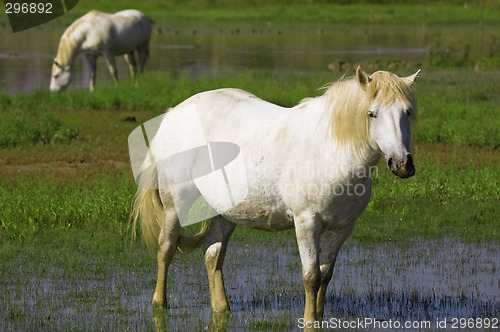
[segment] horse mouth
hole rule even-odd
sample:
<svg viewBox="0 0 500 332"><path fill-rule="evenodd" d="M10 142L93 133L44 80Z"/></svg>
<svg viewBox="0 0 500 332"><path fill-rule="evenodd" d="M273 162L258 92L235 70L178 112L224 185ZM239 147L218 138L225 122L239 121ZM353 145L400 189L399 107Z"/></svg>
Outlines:
<svg viewBox="0 0 500 332"><path fill-rule="evenodd" d="M416 173L411 154L407 154L402 160L395 160L395 158L388 158L387 163L387 167L392 173L400 178L404 178L405 179L413 176Z"/></svg>

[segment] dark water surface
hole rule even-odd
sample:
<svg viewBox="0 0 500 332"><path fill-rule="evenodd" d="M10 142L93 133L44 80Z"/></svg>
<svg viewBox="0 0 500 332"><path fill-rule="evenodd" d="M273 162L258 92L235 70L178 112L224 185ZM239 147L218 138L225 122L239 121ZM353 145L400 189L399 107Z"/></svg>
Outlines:
<svg viewBox="0 0 500 332"><path fill-rule="evenodd" d="M327 71L328 65L334 61L360 62L383 58L392 58L406 61L425 62L428 45L437 37L444 43L456 40L472 42L473 50L477 45L478 31L477 27L463 26L426 28L422 26L358 25L264 22L214 22L173 21L156 23L151 43L151 56L145 70L151 71L168 72L175 76L184 72L193 77L203 74L214 75L220 73L242 71L248 69L269 69L281 71ZM46 28L42 27L13 34L7 27L0 28L0 89L12 93L29 92L36 89L48 89L52 60L56 54L59 39L64 29ZM76 61L72 88L88 87L89 76L86 61L80 56ZM98 63L97 84L112 81L101 57ZM122 57L117 61L120 78L128 80L128 70Z"/></svg>
<svg viewBox="0 0 500 332"><path fill-rule="evenodd" d="M496 243L466 243L453 239L410 241L404 248L389 243L366 247L349 241L341 251L327 296L325 311L325 320L337 319L348 320L371 318L381 322L396 321L427 321L446 320L450 322L455 318L500 318L500 246ZM2 281L10 280L0 296L0 325L7 330L22 330L36 328L102 330L154 330L154 321L150 305L156 277L155 265L152 260L150 269L98 266L92 257L82 257L82 262L89 272L75 277L70 269L57 266L32 264L28 261L12 262L11 269L2 272ZM304 299L299 256L295 242L290 240L256 245L246 245L240 242L230 243L225 265L226 288L232 312L226 330L266 330L281 331L298 330L298 320L303 313ZM210 311L207 278L200 249L194 255L177 259L169 272L168 309L155 315L157 324L169 331L200 331L210 324Z"/></svg>

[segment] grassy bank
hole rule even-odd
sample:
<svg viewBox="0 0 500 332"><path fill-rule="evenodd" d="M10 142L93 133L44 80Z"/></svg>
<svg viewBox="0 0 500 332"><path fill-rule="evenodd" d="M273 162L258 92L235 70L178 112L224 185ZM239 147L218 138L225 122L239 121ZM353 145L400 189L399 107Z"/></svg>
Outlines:
<svg viewBox="0 0 500 332"><path fill-rule="evenodd" d="M14 134L7 125L0 132L0 137L18 137L1 147L0 213L1 229L6 237L20 238L47 227L66 228L77 227L116 230L125 236L130 205L135 188L128 163L127 136L135 127L199 91L230 86L248 90L267 100L286 106L293 106L304 97L321 94L318 88L332 79L331 75L323 73L292 73L285 75L262 71L250 71L239 74L200 78L193 80L183 76L175 80L166 75L146 74L136 87L125 84L99 87L94 93L75 91L56 95L41 91L28 95L1 96L2 116L9 119L29 119L16 122L20 126ZM409 237L436 238L450 235L469 240L499 240L497 217L500 192L498 168L500 139L498 110L500 92L497 86L489 84L496 76L496 72L453 71L425 71L415 88L421 117L414 131L414 148L417 176L407 181L397 180L381 165L375 181L372 201L359 223L353 236L363 242L405 241ZM48 133L54 122L64 132L74 134L67 139L58 139L57 129L52 140L27 141L33 127ZM254 235L259 238L273 235Z"/></svg>
<svg viewBox="0 0 500 332"><path fill-rule="evenodd" d="M112 133L116 135L127 135L135 126L132 116L139 122L143 122L199 92L224 87L233 87L247 90L264 99L277 104L288 107L295 106L302 98L320 95L322 86L338 79L342 73L313 72L278 73L271 71L254 71L250 70L240 73L215 76L203 76L194 80L184 75L175 79L168 75L157 73L147 73L141 77L137 87L127 83L116 86L111 85L99 87L94 93L73 90L60 94L51 94L47 91L39 91L29 95L14 95L0 94L0 103L8 119L20 127L19 132L24 126L28 129L37 121L41 131L56 124L69 136L62 141L69 141L75 136L86 137L86 133L77 131L81 128L87 128L93 135L107 131L110 125L117 127ZM419 122L413 131L415 141L425 143L441 143L496 147L500 147L500 119L498 115L500 100L500 87L494 83L499 72L493 71L477 71L466 69L446 69L424 68L415 88L419 109ZM2 140L8 140L12 126L8 123L0 128L0 147ZM406 68L395 72L402 76L411 74ZM112 115L112 124L105 118ZM86 119L91 114L91 123ZM354 75L354 69L347 74ZM28 140L21 137L21 141Z"/></svg>
<svg viewBox="0 0 500 332"><path fill-rule="evenodd" d="M344 23L353 24L379 24L398 23L431 25L454 24L479 24L481 16L484 25L498 25L500 21L500 6L497 1L487 0L479 2L473 1L440 1L436 2L422 1L414 1L410 4L404 1L350 1L340 0L332 4L324 1L261 1L257 0L231 1L227 0L221 1L204 0L172 1L147 0L141 2L113 0L92 0L90 1L80 1L76 7L63 16L41 27L48 28L68 25L76 19L89 11L94 9L110 12L133 8L143 11L152 18L157 26L162 26L166 21L179 20L202 20L221 21L288 22ZM8 28L8 20L6 15L0 17L0 21Z"/></svg>
<svg viewBox="0 0 500 332"><path fill-rule="evenodd" d="M451 2L447 1L430 3L426 1L414 2L410 5L400 1L387 1L383 3L376 1L338 1L334 4L329 4L322 1L297 1L293 2L285 1L218 1L204 0L178 1L163 1L151 0L139 3L126 1L108 0L100 1L88 1L79 4L71 15L83 13L92 9L98 9L110 11L131 8L137 8L149 13L152 17L160 23L164 19L215 20L272 21L302 21L325 22L366 23L378 24L390 22L395 23L421 23L425 22L429 24L472 23L479 23L480 7L475 1L466 4L462 1ZM483 6L483 21L490 23L499 23L498 13L500 6L495 1L485 1Z"/></svg>
<svg viewBox="0 0 500 332"><path fill-rule="evenodd" d="M353 238L363 243L377 243L390 241L401 244L409 238L439 238L447 236L456 237L466 241L487 241L500 239L500 230L498 224L498 207L500 192L498 166L499 156L497 150L487 149L476 150L456 148L446 154L446 162L441 161L442 157L423 151L429 145L418 145L415 154L418 175L408 181L398 180L381 164L375 178L371 202L355 228ZM11 167L10 172L19 174L17 180L0 181L0 226L5 236L20 240L47 228L67 229L71 228L120 233L125 240L129 236L128 217L135 187L128 167L113 167L111 163L88 165L75 165L73 169L68 165L54 165L44 172L42 166L34 172L19 167ZM270 233L241 229L235 234L234 239L252 239L257 242L280 238L293 238L293 231L283 234ZM470 161L479 151L485 158L479 166L476 161ZM459 160L465 152L466 160Z"/></svg>

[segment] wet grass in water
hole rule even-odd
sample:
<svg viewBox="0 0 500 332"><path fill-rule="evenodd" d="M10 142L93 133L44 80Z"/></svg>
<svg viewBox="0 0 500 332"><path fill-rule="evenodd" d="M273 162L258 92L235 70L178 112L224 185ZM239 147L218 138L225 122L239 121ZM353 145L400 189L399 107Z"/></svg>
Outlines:
<svg viewBox="0 0 500 332"><path fill-rule="evenodd" d="M0 298L3 312L1 324L8 329L117 329L154 330L154 323L150 303L155 281L155 261L142 246L131 245L116 234L88 229L72 230L51 229L42 231L21 246L16 246L12 240L4 239L0 247L2 255L0 284L4 290ZM362 245L351 239L341 251L326 303L325 318L352 319L359 317L371 317L380 320L431 320L458 317L496 317L500 309L499 302L500 286L496 277L500 265L499 247L496 243L467 244L454 239L445 238L440 240L410 241L403 246L395 246L389 243L370 246ZM298 252L295 241L290 239L280 243L271 240L265 246L236 239L229 246L225 267L226 286L233 313L228 322L228 330L290 331L296 328L303 309L303 292ZM177 258L170 269L168 291L168 310L160 313L166 331L202 330L210 323L210 311L207 282L201 249L191 255Z"/></svg>

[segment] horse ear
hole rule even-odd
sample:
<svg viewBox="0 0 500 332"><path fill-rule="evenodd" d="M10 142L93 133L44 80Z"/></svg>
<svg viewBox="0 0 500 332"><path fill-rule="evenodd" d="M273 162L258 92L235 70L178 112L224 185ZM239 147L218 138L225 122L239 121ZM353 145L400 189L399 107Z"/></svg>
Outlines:
<svg viewBox="0 0 500 332"><path fill-rule="evenodd" d="M410 86L415 82L418 77L418 76L421 71L420 68L416 73L410 76L403 78L403 80L407 82Z"/></svg>
<svg viewBox="0 0 500 332"><path fill-rule="evenodd" d="M366 89L371 80L367 73L364 72L361 68L361 66L358 66L356 70L356 77L359 83L363 89Z"/></svg>

